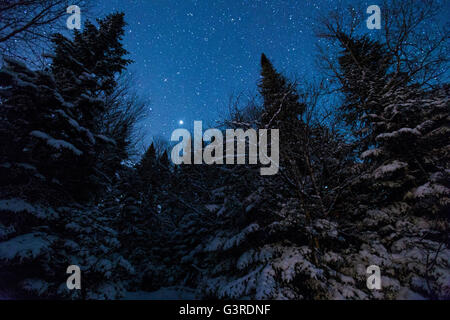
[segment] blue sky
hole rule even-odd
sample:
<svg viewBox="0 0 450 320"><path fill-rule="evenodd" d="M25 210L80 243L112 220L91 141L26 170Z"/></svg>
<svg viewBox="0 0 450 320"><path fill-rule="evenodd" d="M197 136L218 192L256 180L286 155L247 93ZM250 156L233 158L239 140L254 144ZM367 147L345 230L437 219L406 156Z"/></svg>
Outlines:
<svg viewBox="0 0 450 320"><path fill-rule="evenodd" d="M105 15L114 11L123 11L128 23L124 44L135 63L128 68L135 78L135 87L139 96L150 100L150 113L142 125L147 138L144 144L148 144L152 136L160 135L168 139L172 131L181 126L178 121L183 120L183 127L192 128L194 120L201 120L211 125L226 116L229 97L237 94L251 95L256 93L256 84L259 78L259 61L262 51L273 61L278 70L290 77L295 77L300 80L317 72L314 46L318 40L314 35L318 15L325 14L338 6L352 4L367 8L367 1L335 0L303 1L283 0L264 1L255 0L100 0L94 10L99 15ZM369 3L377 5L377 0Z"/></svg>

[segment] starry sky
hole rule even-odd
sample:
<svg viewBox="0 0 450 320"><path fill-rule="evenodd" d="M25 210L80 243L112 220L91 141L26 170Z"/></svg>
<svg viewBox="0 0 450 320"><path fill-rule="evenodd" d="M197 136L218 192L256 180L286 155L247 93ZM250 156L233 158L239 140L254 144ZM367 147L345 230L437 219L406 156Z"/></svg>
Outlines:
<svg viewBox="0 0 450 320"><path fill-rule="evenodd" d="M178 127L192 128L194 120L201 120L212 126L227 115L230 95L254 95L259 77L259 61L262 51L273 61L277 69L289 77L307 77L317 71L315 60L315 45L319 40L313 35L318 16L323 15L337 7L351 5L367 7L380 1L336 0L191 0L98 0L95 9L96 14L103 15L116 11L124 11L127 24L124 44L134 62L129 68L135 79L133 83L138 94L149 101L149 115L142 124L146 137L144 144L148 144L153 136L161 136L169 140L172 131Z"/></svg>

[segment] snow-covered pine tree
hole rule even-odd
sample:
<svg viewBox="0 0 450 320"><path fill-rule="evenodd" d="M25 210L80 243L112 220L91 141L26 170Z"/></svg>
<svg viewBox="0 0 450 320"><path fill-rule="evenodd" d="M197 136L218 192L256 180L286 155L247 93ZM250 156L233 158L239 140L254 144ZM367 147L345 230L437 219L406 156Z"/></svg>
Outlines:
<svg viewBox="0 0 450 320"><path fill-rule="evenodd" d="M448 297L449 262L448 255L448 218L444 216L448 208L448 184L444 183L448 178L448 93L448 86L429 91L407 83L401 71L391 67L391 62L386 48L377 42L364 38L358 39L340 34L343 51L339 59L341 90L345 98L340 111L348 125L352 121L363 130L358 133L357 149L364 151L360 156L364 163L354 165L357 174L346 191L349 198L343 204L348 212L339 219L339 228L347 246L340 249L340 266L337 270L351 280L352 286L332 285L330 290L334 296L352 297L364 295L377 298L439 298ZM378 265L382 272L383 291L366 291L364 271L366 267L373 264ZM426 195L416 193L426 189ZM354 201L349 201L352 194Z"/></svg>
<svg viewBox="0 0 450 320"><path fill-rule="evenodd" d="M96 122L96 113L105 109L102 90L106 92L112 88L111 76L122 69L112 62L112 71L106 71L111 52L124 52L115 47L114 38L120 36L119 28L123 28L123 15L110 16L101 22L102 29L103 45L111 41L112 47L103 47L90 57L98 59L100 69L88 69L93 65L97 66L95 59L82 62L77 59L77 43L57 35L53 72L34 71L13 60L6 60L0 75L2 113L1 124L2 141L9 141L2 150L1 158L2 176L2 188L0 204L0 260L1 286L8 297L32 297L117 298L124 289L124 279L135 270L119 253L120 244L117 232L111 228L115 219L113 215L106 215L90 203L76 203L76 199L92 199L92 194L109 181L98 166L102 158L100 151L116 142L100 133L101 124ZM82 272L82 290L69 291L66 285L66 268L72 264L80 265ZM90 51L86 42L83 49Z"/></svg>
<svg viewBox="0 0 450 320"><path fill-rule="evenodd" d="M280 166L286 169L286 171L290 171L291 164L296 167L300 167L301 163L300 156L297 151L301 148L301 140L297 137L303 129L304 131L303 115L306 107L305 104L300 102L295 82L290 81L276 70L270 61L263 52L261 56L261 78L258 85L260 94L263 99L263 105L260 123L261 128L271 128L279 130L280 138Z"/></svg>
<svg viewBox="0 0 450 320"><path fill-rule="evenodd" d="M360 245L358 252L349 256L353 266L349 270L357 271L363 265L378 264L385 275L383 289L376 296L384 298L404 298L423 297L435 299L448 299L450 291L449 285L450 273L449 224L448 216L450 191L449 178L449 111L450 111L448 86L426 92L414 86L408 86L385 93L381 113L366 115L371 124L376 141L376 145L362 153L361 157L366 161L367 171L355 183L352 187L359 190L358 208L351 215L353 220L350 224L356 235Z"/></svg>
<svg viewBox="0 0 450 320"><path fill-rule="evenodd" d="M122 180L115 197L120 197L119 216L117 228L120 230L120 240L123 246L123 252L136 267L139 274L143 274L147 267L159 258L154 254L153 246L163 239L158 239L163 231L159 223L157 214L158 198L161 192L160 187L162 183L159 179L158 157L153 143L152 143L142 157L140 161L134 168L130 168L130 178ZM141 281L140 286L142 282L142 277L134 280Z"/></svg>
<svg viewBox="0 0 450 320"><path fill-rule="evenodd" d="M149 184L152 180L152 176L156 173L157 160L156 151L153 143L151 143L151 144L147 149L147 150L142 157L137 167L138 172L142 179L148 182Z"/></svg>
<svg viewBox="0 0 450 320"><path fill-rule="evenodd" d="M183 220L179 229L183 238L196 239L201 235L200 241L193 241L194 247L181 258L185 271L190 266L200 290L199 294L205 297L228 298L284 299L319 298L327 297L327 273L332 273L331 269L321 264L322 252L327 248L333 248L340 241L337 230L337 224L323 215L315 200L303 204L294 186L288 184L283 176L260 177L258 167L242 166L223 167L221 177L211 195L211 203L205 205L206 213L189 215L189 220ZM300 116L306 106L298 101L299 97L293 85L275 70L264 55L262 59L263 71L261 95L267 94L267 100L261 116L253 125L257 126L266 119L271 128L283 128L283 135L289 143L281 140L282 148L286 150L294 145L301 146L303 134L309 134L317 140L322 142L320 153L316 150L314 162L322 164L328 161L328 170L322 168L312 173L317 180L327 184L332 180L330 169L340 173L339 161L331 158L342 152L337 139L333 144L331 136L324 128L307 131L294 129L301 129L302 123ZM299 174L306 200L316 197L310 176L303 176ZM237 126L252 126L252 124L237 123L236 118L229 121ZM338 255L328 249L331 259ZM290 168L297 168L295 160L293 164L289 162ZM284 161L289 161L286 151ZM292 157L303 155L300 151ZM320 253L316 243L321 243ZM320 158L326 154L326 161ZM330 189L335 190L331 183Z"/></svg>
<svg viewBox="0 0 450 320"><path fill-rule="evenodd" d="M264 53L261 56L261 80L259 84L259 90L264 100L264 106L261 120L263 127L273 128L277 128L285 122L292 121L298 121L299 117L304 113L305 106L299 103L299 96L296 90L295 83L290 82L281 74L277 72L271 62Z"/></svg>
<svg viewBox="0 0 450 320"><path fill-rule="evenodd" d="M106 96L112 93L116 85L116 75L123 71L131 61L124 58L127 53L121 43L124 32L125 21L123 13L109 15L103 19L97 21L99 28L87 21L82 32L75 30L75 35L73 41L60 34L56 34L53 39L55 46L55 53L52 59L51 69L56 81L58 89L64 99L70 106L71 115L80 125L98 133L94 159L87 165L93 173L83 173L85 188L90 182L94 185L101 184L106 172L110 175L114 174L114 169L110 171L108 167L118 168L122 160L113 154L123 154L123 150L118 150L117 142L102 134L102 115L107 112L108 105L104 103Z"/></svg>
<svg viewBox="0 0 450 320"><path fill-rule="evenodd" d="M387 82L387 76L391 59L385 48L379 42L372 40L367 36L363 36L360 38L350 37L342 32L336 35L342 49L338 58L339 70L340 91L344 96L344 103L339 107L340 115L346 124L352 127L358 127L358 124L364 128L364 122L361 118L364 114L376 112L379 106L376 103L376 96L383 94L384 87Z"/></svg>
<svg viewBox="0 0 450 320"><path fill-rule="evenodd" d="M342 206L346 209L339 219L339 231L345 245L336 248L339 258L328 265L338 271L344 283L338 279L330 281L330 297L365 297L391 299L420 298L448 298L449 261L448 238L448 219L445 215L448 210L448 178L448 86L429 91L406 82L401 70L392 67L389 55L383 45L365 38L359 39L340 34L339 39L343 50L339 59L341 90L344 96L344 104L338 109L346 122L362 129L357 134L356 148L365 152L360 153L360 158L353 166L353 179L346 191ZM367 291L364 272L368 265L377 265L381 268L383 291Z"/></svg>

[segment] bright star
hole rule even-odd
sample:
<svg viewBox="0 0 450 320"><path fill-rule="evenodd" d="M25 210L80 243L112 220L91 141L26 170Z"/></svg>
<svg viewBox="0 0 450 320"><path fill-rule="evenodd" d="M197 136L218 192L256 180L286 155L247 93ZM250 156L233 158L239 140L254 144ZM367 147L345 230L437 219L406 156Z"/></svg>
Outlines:
<svg viewBox="0 0 450 320"><path fill-rule="evenodd" d="M182 125L184 124L184 121L183 120L179 120L179 124Z"/></svg>

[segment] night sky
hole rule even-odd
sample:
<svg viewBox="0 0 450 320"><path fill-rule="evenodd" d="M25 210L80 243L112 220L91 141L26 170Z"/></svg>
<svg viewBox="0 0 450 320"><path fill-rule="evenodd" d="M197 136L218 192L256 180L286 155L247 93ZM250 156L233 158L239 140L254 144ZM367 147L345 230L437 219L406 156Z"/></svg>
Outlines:
<svg viewBox="0 0 450 320"><path fill-rule="evenodd" d="M255 95L259 76L259 61L262 51L273 61L277 69L290 77L302 78L309 77L317 71L315 64L315 45L318 40L313 34L318 15L323 15L337 6L351 4L357 7L367 8L370 4L379 4L379 1L323 0L314 1L302 0L275 0L271 1L247 0L100 0L94 11L103 16L114 11L123 11L128 24L124 41L126 47L135 63L128 68L134 74L137 92L140 96L150 100L150 114L143 124L147 138L144 144L148 144L152 136L162 136L168 140L172 131L179 127L192 128L194 120L202 120L207 124L212 125L227 115L229 96L243 94ZM180 126L180 119L185 123Z"/></svg>

